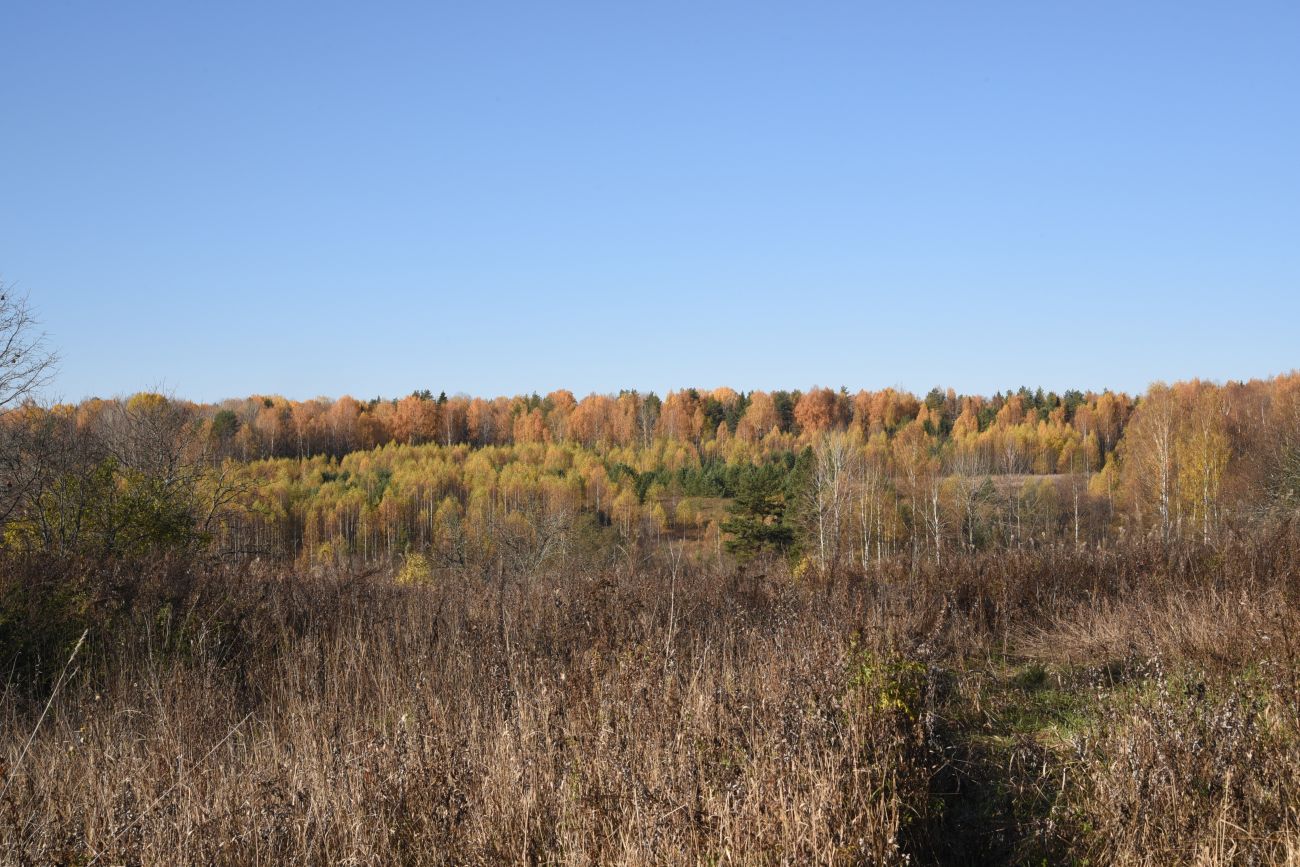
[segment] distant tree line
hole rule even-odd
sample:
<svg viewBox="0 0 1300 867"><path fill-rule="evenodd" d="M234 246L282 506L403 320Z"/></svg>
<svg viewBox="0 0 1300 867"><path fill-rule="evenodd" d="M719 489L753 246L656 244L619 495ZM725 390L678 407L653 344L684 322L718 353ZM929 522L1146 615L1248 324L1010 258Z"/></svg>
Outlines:
<svg viewBox="0 0 1300 867"><path fill-rule="evenodd" d="M1067 462L1080 449L1098 467L1117 441L1136 401L1124 393L1068 391L1064 396L1025 389L987 397L934 389L922 399L910 393L889 388L872 392L813 388L807 391L738 392L728 388L675 390L662 399L654 393L591 394L580 400L568 391L489 399L419 390L403 398L360 401L350 397L293 401L277 396L256 396L214 404L185 404L205 426L215 454L245 461L273 457L341 456L394 443L486 446L534 443L571 443L593 448L648 446L662 438L698 447L714 442L781 450L835 430L893 434L913 421L940 438L1013 429L1015 441L998 472L1055 472L1064 452ZM95 399L80 403L76 412L91 417L115 402Z"/></svg>
<svg viewBox="0 0 1300 867"><path fill-rule="evenodd" d="M678 540L702 557L785 555L804 573L868 570L901 559L917 565L988 548L1108 545L1123 537L1212 545L1229 527L1295 513L1300 491L1300 374L1244 383L1155 385L1139 399L1111 392L1048 394L1026 390L984 398L934 390L922 399L893 389L855 394L816 387L806 392L675 391L663 399L630 391L575 400L569 392L491 400L417 393L397 401L288 401L272 397L204 406L153 394L42 408L28 403L2 416L8 451L4 543L10 551L57 551L106 556L164 546L327 563L394 561L416 552L432 564L455 568L490 562L508 547L524 559L604 534L623 547Z"/></svg>

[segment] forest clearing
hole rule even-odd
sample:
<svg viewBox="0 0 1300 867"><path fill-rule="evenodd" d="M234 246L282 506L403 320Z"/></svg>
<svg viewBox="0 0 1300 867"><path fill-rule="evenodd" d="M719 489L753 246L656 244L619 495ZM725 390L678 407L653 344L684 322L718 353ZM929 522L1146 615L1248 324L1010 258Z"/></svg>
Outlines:
<svg viewBox="0 0 1300 867"><path fill-rule="evenodd" d="M204 3L6 2L0 17L0 805L0 867L461 867L966 867L1300 867L1300 2L561 2Z"/></svg>
<svg viewBox="0 0 1300 867"><path fill-rule="evenodd" d="M291 403L275 397L203 406L148 392L123 400L13 409L3 417L8 466L1 632L6 655L0 845L13 863L774 863L1293 863L1300 838L1300 660L1297 655L1300 375L1246 383L1157 385L1144 395L1007 393L988 398L947 394L701 391L484 400L416 394L396 401Z"/></svg>

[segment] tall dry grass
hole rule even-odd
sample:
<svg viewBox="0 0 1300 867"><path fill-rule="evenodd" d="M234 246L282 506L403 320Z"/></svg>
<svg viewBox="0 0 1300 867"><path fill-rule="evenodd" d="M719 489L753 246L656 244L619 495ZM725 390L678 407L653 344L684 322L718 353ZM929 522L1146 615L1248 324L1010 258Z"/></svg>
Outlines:
<svg viewBox="0 0 1300 867"><path fill-rule="evenodd" d="M16 864L499 864L1296 863L1300 824L1300 702L1294 537L1281 546L1243 538L1238 548L1166 558L1143 548L1106 552L1066 549L963 558L916 576L900 567L815 585L794 582L776 563L738 573L684 563L661 549L634 566L563 567L528 576L439 574L428 584L402 587L386 575L304 575L245 566L156 576L97 624L56 694L17 662L0 703L0 862Z"/></svg>
<svg viewBox="0 0 1300 867"><path fill-rule="evenodd" d="M907 631L913 612L885 612L844 596L829 598L797 588L732 591L693 571L664 584L636 573L545 579L510 587L502 609L492 584L401 588L384 579L256 577L231 595L255 610L227 613L242 624L237 638L197 616L156 615L116 644L102 644L57 697L0 807L0 848L13 863L685 863L712 856L724 861L898 862L911 829L924 820L934 755L921 711L928 684L904 665L892 638ZM32 707L12 690L4 702L3 743L19 744L33 725Z"/></svg>

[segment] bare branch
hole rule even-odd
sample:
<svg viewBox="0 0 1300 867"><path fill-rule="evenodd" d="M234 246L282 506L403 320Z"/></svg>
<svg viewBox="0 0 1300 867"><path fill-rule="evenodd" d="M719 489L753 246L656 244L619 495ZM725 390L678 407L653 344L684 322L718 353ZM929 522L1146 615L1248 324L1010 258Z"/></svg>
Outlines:
<svg viewBox="0 0 1300 867"><path fill-rule="evenodd" d="M37 331L38 323L27 296L17 294L12 286L0 282L0 410L20 403L53 380L58 358L47 346L45 334Z"/></svg>

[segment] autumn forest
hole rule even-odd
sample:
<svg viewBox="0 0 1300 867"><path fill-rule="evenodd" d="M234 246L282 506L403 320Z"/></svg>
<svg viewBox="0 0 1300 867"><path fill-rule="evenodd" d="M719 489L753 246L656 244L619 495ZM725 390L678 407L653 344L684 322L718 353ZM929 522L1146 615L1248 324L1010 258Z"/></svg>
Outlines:
<svg viewBox="0 0 1300 867"><path fill-rule="evenodd" d="M69 404L37 403L30 394L53 356L13 364L3 367L0 649L9 676L0 705L0 845L5 863L993 863L1294 863L1300 840L1300 454L1300 373L1247 382L1154 384L1143 394L1019 389L981 397L942 390L679 391L479 398L421 390L399 399L294 400L263 395L206 405L155 392ZM5 302L24 352L25 306Z"/></svg>
<svg viewBox="0 0 1300 867"><path fill-rule="evenodd" d="M1300 867L1300 51L1300 3L421 3L107 2L5 2L0 26L0 867L1048 867Z"/></svg>
<svg viewBox="0 0 1300 867"><path fill-rule="evenodd" d="M889 389L876 392L813 388L805 392L675 391L663 398L631 391L576 399L570 392L491 400L418 392L400 399L295 401L262 396L202 406L155 394L15 411L7 420L36 449L58 442L71 467L42 456L43 471L63 475L46 486L38 475L11 492L6 541L16 549L107 554L131 537L90 493L95 485L145 483L157 454L139 455L146 446L164 454L169 478L150 494L206 501L200 534L214 551L309 564L392 563L413 556L441 569L491 559L502 527L512 526L534 543L543 523L585 523L628 544L680 541L696 557L752 546L728 508L740 492L766 486L776 492L780 507L763 518L791 531L771 544L802 570L824 574L902 559L912 564L978 550L1062 545L1104 547L1126 537L1210 544L1224 533L1288 506L1295 495L1290 430L1300 410L1300 377L1224 385L1196 382L1154 386L1144 395L1019 390L984 398L935 389L922 397Z"/></svg>

